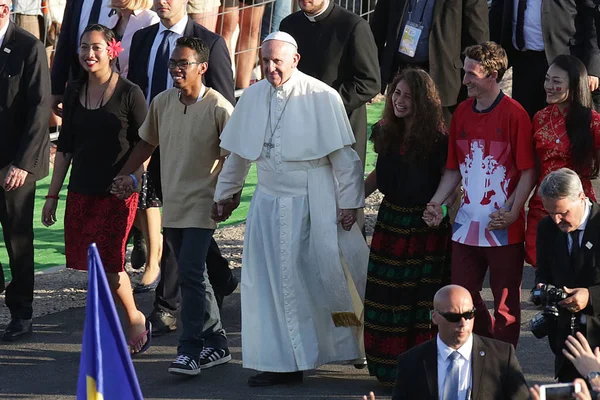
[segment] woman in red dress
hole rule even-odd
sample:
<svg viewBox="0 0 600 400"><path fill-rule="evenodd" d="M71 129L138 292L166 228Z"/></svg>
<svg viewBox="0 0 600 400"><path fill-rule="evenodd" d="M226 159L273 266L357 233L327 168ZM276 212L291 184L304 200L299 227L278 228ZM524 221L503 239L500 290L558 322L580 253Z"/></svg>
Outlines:
<svg viewBox="0 0 600 400"><path fill-rule="evenodd" d="M115 298L123 307L128 321L128 340L133 354L144 352L150 345L151 325L136 307L129 278L124 268L126 241L134 219L138 201L138 193L126 200L121 200L108 192L114 177L127 160L135 144L139 140L138 131L146 116L145 98L140 88L117 74L112 68L121 49L120 42L116 42L114 32L102 25L94 24L85 29L80 40L79 59L84 71L82 78L68 85L65 95L63 127L59 138L52 179L42 214L42 223L48 227L56 222L56 211L59 194L70 166L71 168L66 203L64 227L66 267L87 271L87 249L91 243L96 243L107 277Z"/></svg>
<svg viewBox="0 0 600 400"><path fill-rule="evenodd" d="M598 177L600 141L600 116L594 109L585 65L575 57L568 55L561 55L555 58L546 75L545 86L548 106L535 114L533 121L534 139L540 170L537 187L550 172L565 167L576 171L581 179L585 194L593 201L597 200L590 180ZM537 226L540 220L547 215L536 189L535 193L530 201L527 219L526 244L526 261L536 267L536 242Z"/></svg>

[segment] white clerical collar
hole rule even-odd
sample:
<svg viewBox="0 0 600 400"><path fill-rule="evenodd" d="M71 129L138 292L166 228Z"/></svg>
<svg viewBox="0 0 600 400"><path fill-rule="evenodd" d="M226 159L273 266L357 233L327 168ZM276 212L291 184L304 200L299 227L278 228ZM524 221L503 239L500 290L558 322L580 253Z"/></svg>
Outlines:
<svg viewBox="0 0 600 400"><path fill-rule="evenodd" d="M298 69L296 68L295 67L294 71L289 79L283 84L277 87L271 87L276 91L283 91L287 93L288 92L293 88L296 83L298 79Z"/></svg>
<svg viewBox="0 0 600 400"><path fill-rule="evenodd" d="M458 351L465 360L469 361L471 357L473 345L473 334L471 334L465 343L458 349L454 349L446 345L441 339L438 332L437 339L437 349L438 355L445 361L454 351Z"/></svg>
<svg viewBox="0 0 600 400"><path fill-rule="evenodd" d="M322 10L318 13L313 15L304 13L308 20L312 22L316 22L316 18L325 13L327 10L329 6L329 0L326 0L325 5Z"/></svg>
<svg viewBox="0 0 600 400"><path fill-rule="evenodd" d="M171 31L181 36L183 36L186 26L188 22L188 18L187 14L184 14L180 21L179 21L174 25L170 28L168 28L164 25L162 21L159 24L159 28L157 36L158 36L163 32L167 30Z"/></svg>

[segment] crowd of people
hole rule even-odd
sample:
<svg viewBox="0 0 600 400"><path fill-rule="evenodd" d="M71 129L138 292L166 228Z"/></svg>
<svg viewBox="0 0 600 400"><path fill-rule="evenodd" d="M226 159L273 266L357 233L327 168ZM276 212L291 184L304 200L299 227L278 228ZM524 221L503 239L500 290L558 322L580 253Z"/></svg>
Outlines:
<svg viewBox="0 0 600 400"><path fill-rule="evenodd" d="M297 0L299 10L286 17L279 1L270 4L280 29L260 37L264 1L223 2L224 13L217 17L219 2L176 0L132 1L68 0L50 69L43 43L11 21L11 0L0 0L0 115L4 144L0 154L4 183L0 193L0 220L10 261L11 283L0 282L12 318L1 339L11 342L32 334L33 270L33 213L36 181L48 175L50 110L63 120L51 180L42 212L43 225L53 226L62 187L70 168L64 223L66 267L85 270L87 245L96 241L115 299L125 309L127 338L133 357L150 349L152 338L181 328L177 353L167 371L190 376L232 360L219 310L225 297L239 285L212 236L219 222L226 221L240 204L242 188L252 162L256 164L258 179L245 226L241 285L243 365L260 372L247 381L252 387L303 382L303 372L331 362L350 362L394 389L393 399L436 398L524 399L538 396L538 388L528 389L515 354L521 330L521 286L525 261L536 269L536 295L544 305L536 326L543 327L555 356L555 374L559 381L600 387L600 327L600 222L600 211L591 182L600 170L599 65L599 7L577 0L544 3L540 0L444 1L379 0L368 21L330 0ZM366 104L381 91L387 102L370 138L378 157L375 169L364 178L368 137ZM363 235L365 198L378 189L384 196L369 249ZM141 283L132 288L125 266L126 245L131 235L136 243L131 263L147 265ZM147 316L137 309L133 294L155 291L154 310ZM495 303L491 315L480 293L487 273ZM513 69L512 98L500 90L500 83L511 65ZM232 66L233 30L240 24L236 61ZM253 82L252 74L258 58L263 79ZM221 36L214 32L217 24L228 27ZM236 89L245 89L236 102Z"/></svg>

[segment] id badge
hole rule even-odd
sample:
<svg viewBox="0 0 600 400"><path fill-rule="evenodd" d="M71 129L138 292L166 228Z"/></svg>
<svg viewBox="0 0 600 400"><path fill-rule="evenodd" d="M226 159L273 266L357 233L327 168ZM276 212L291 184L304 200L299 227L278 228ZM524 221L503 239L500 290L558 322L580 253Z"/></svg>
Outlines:
<svg viewBox="0 0 600 400"><path fill-rule="evenodd" d="M410 57L414 57L419 41L421 35L423 30L423 26L419 24L412 22L407 22L403 33L398 51Z"/></svg>

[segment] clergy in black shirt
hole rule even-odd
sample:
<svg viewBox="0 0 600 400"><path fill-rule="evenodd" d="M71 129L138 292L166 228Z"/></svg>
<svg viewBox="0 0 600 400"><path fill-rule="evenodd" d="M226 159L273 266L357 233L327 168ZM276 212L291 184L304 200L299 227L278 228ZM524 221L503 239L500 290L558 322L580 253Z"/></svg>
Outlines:
<svg viewBox="0 0 600 400"><path fill-rule="evenodd" d="M363 169L365 164L367 137L367 123L366 104L380 91L380 76L376 45L368 23L357 15L337 5L331 0L297 0L301 10L288 16L281 22L280 30L291 34L298 43L298 51L302 56L298 65L299 70L329 85L340 93L356 139L355 149L363 163Z"/></svg>

